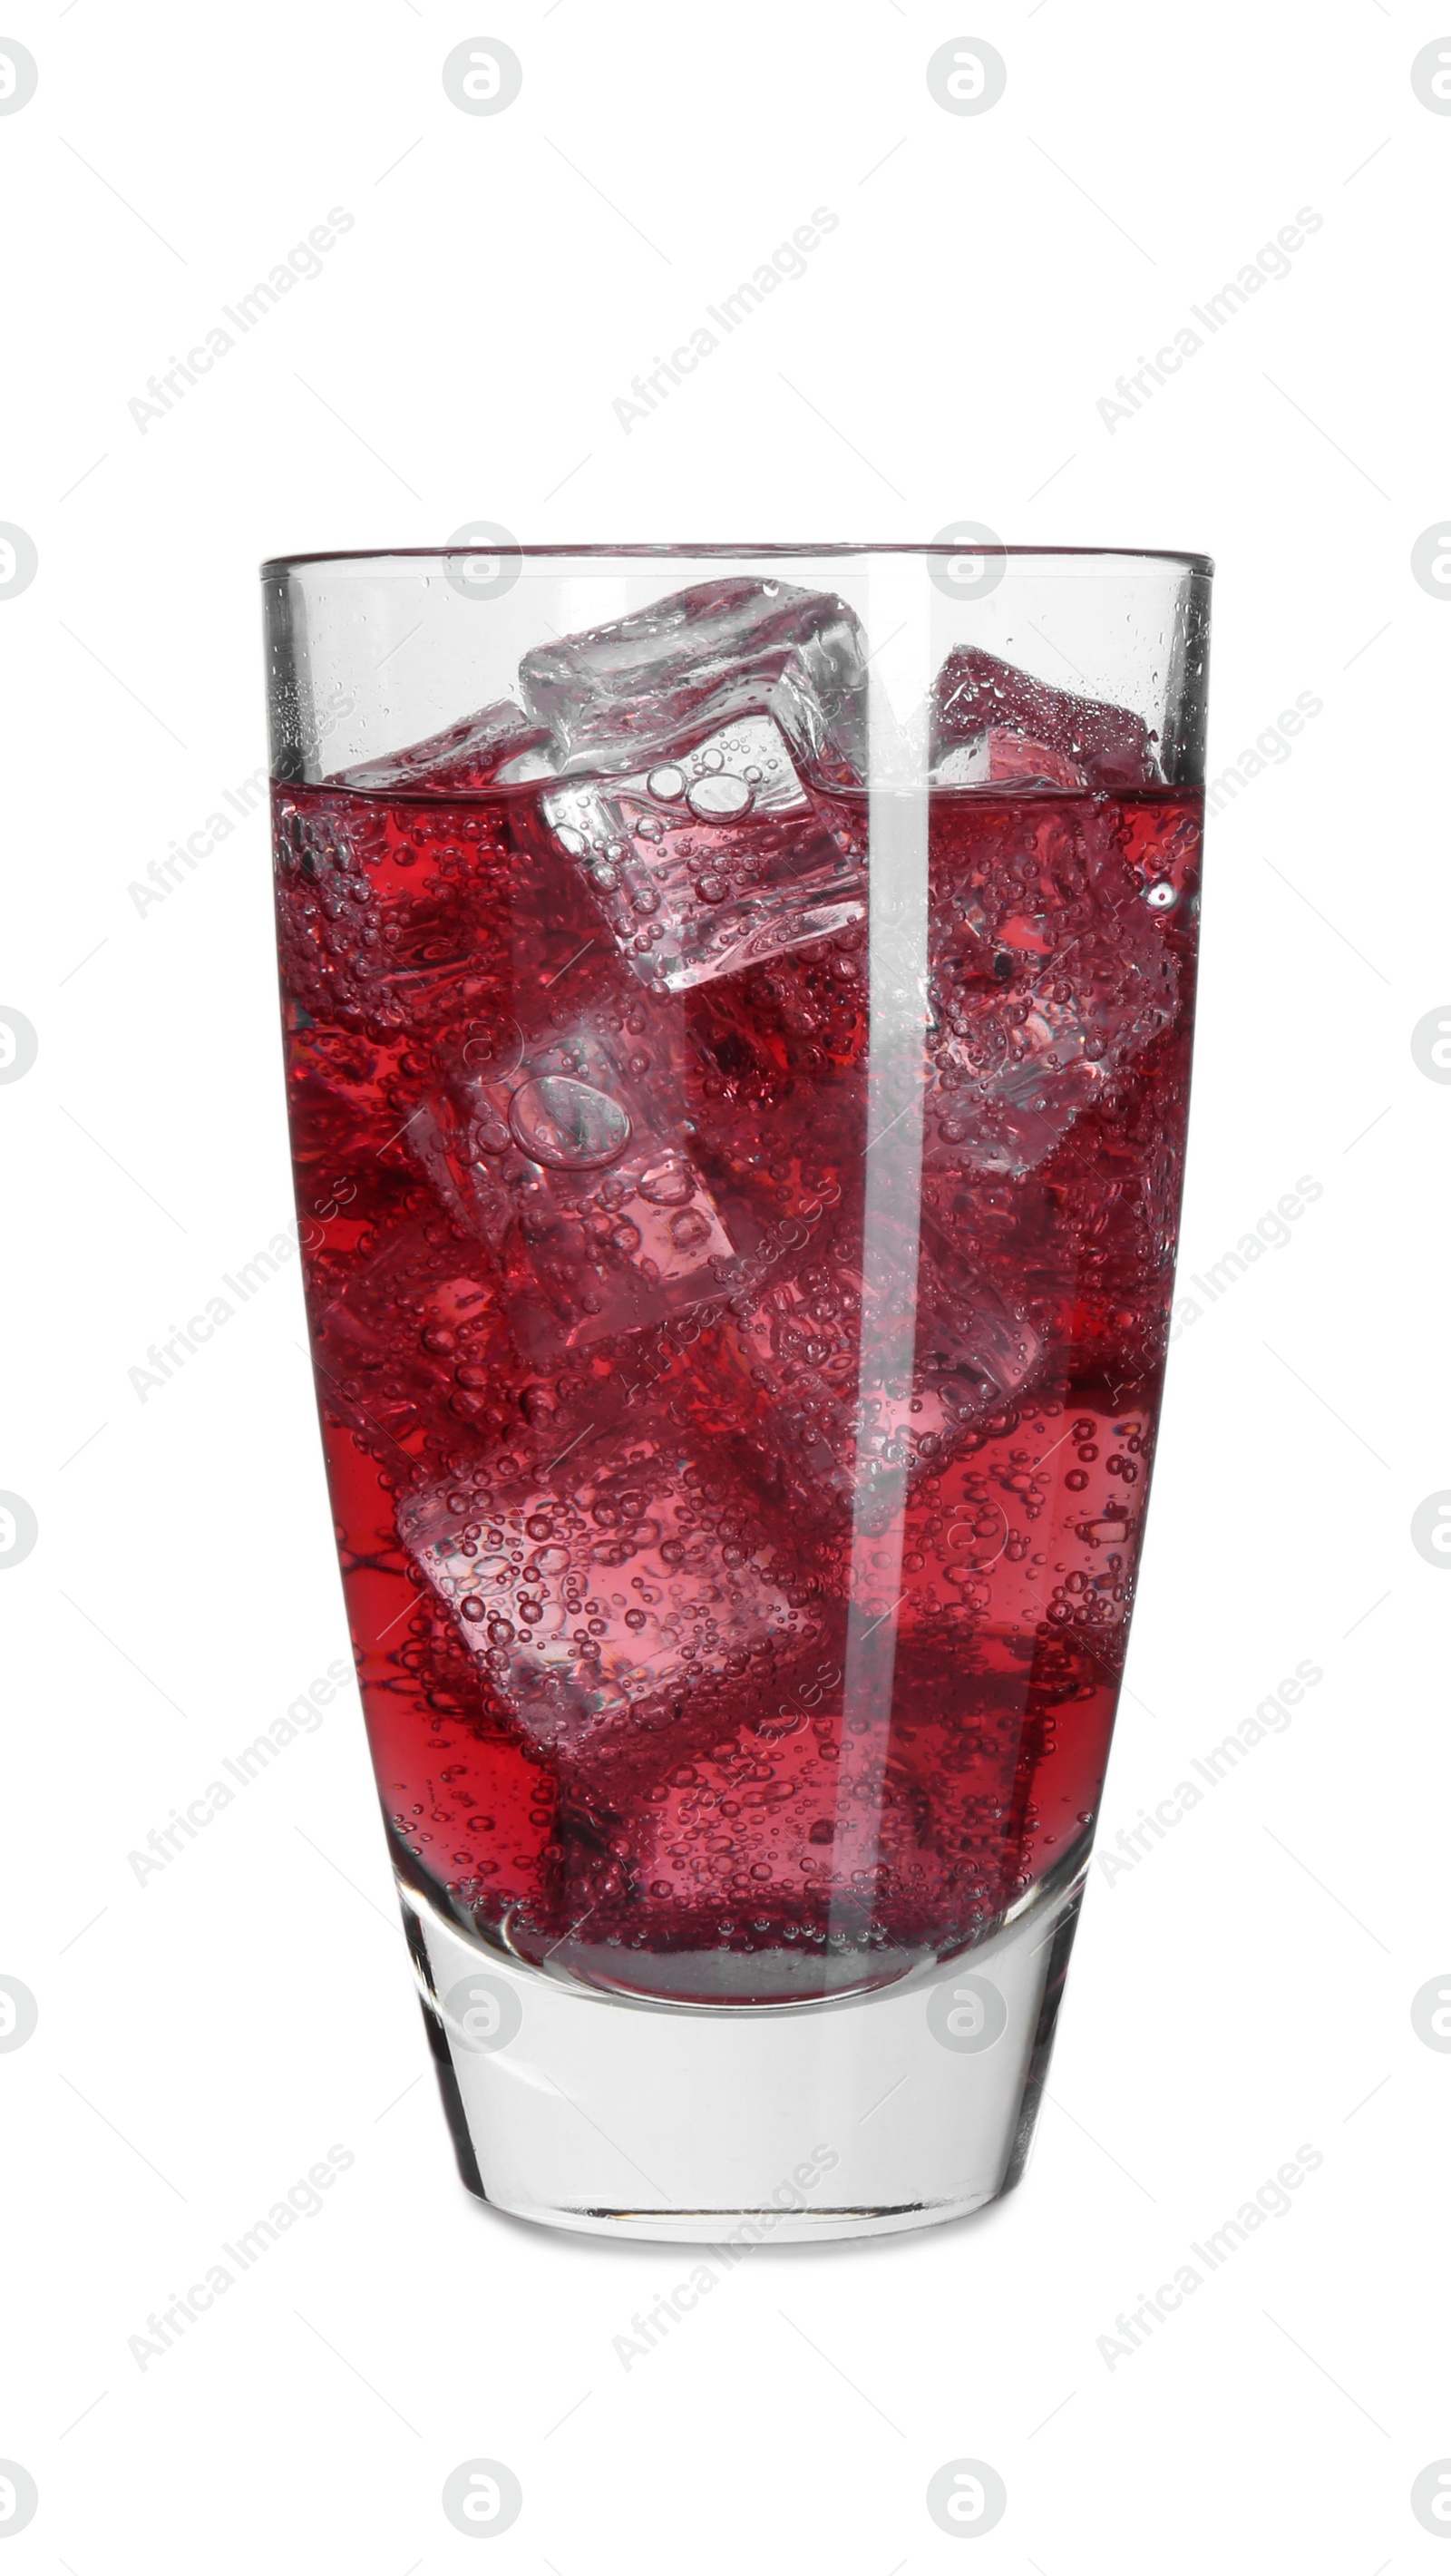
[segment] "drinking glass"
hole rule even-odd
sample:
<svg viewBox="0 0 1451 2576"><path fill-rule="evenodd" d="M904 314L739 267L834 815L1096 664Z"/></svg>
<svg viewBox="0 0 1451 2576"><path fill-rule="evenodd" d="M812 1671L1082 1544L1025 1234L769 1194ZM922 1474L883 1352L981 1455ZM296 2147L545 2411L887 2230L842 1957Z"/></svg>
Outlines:
<svg viewBox="0 0 1451 2576"><path fill-rule="evenodd" d="M503 2210L579 2231L732 2244L890 2233L962 2215L1008 2189L1023 2171L1076 1923L1124 1657L1158 1421L1188 1107L1211 566L1195 554L941 546L472 548L293 557L264 566L277 900L289 1104L319 1410L361 1695L424 2015L465 2184Z"/></svg>

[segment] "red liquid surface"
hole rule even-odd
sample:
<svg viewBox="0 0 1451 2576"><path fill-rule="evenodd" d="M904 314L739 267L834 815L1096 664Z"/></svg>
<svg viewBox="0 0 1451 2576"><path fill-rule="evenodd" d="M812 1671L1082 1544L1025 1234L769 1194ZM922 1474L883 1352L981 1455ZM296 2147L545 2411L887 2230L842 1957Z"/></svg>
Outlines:
<svg viewBox="0 0 1451 2576"><path fill-rule="evenodd" d="M869 1011L866 922L677 993L648 990L545 831L531 788L408 796L277 786L274 799L290 1111L320 1405L350 1620L379 1784L402 1865L462 1922L554 1971L642 1992L752 2001L878 1982L967 1946L1084 1847L1102 1786L1143 1525L1169 1309L1188 1093L1200 811L1194 791L933 793L929 1010L922 1048L922 1225L894 1288L863 1262ZM916 1304L914 1369L871 1372ZM860 844L862 801L819 799L842 847Z"/></svg>

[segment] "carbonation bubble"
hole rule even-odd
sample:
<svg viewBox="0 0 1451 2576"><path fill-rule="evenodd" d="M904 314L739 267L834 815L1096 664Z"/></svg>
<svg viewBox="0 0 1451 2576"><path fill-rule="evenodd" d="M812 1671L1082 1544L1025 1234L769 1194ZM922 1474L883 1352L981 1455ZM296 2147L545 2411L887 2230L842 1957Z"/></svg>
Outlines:
<svg viewBox="0 0 1451 2576"><path fill-rule="evenodd" d="M650 794L661 801L675 801L685 793L686 780L683 770L675 764L666 764L652 769L647 778L647 787Z"/></svg>
<svg viewBox="0 0 1451 2576"><path fill-rule="evenodd" d="M640 1196L654 1204L667 1207L683 1207L694 1195L694 1178L686 1165L672 1157L653 1166L641 1175L636 1185Z"/></svg>
<svg viewBox="0 0 1451 2576"><path fill-rule="evenodd" d="M518 1145L532 1160L554 1169L594 1169L610 1164L625 1150L631 1136L631 1122L623 1106L593 1087L569 1076L543 1076L525 1083L513 1097L509 1111L510 1128Z"/></svg>
<svg viewBox="0 0 1451 2576"><path fill-rule="evenodd" d="M728 774L705 774L691 783L686 800L693 813L705 820L734 819L746 813L753 800L753 790L745 779Z"/></svg>

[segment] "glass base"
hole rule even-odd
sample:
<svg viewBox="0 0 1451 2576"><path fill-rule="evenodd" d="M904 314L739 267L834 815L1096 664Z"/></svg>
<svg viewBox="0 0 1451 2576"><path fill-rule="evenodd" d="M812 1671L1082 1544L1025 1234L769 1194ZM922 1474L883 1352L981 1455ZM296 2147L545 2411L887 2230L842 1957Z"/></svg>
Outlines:
<svg viewBox="0 0 1451 2576"><path fill-rule="evenodd" d="M1045 1885L1013 1923L945 1968L873 1994L762 2008L654 2004L565 1985L468 1939L409 1884L399 1889L445 2107L465 2185L488 2204L534 2222L592 2234L727 2247L876 2236L942 2223L974 2211L1013 2187L1026 2164L1084 1883L1082 1864L1064 1886Z"/></svg>

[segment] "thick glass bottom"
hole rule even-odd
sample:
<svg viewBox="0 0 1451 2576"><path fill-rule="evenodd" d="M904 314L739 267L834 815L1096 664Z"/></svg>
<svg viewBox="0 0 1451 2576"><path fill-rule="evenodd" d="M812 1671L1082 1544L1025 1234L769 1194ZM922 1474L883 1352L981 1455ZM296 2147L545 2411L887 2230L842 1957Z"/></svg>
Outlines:
<svg viewBox="0 0 1451 2576"><path fill-rule="evenodd" d="M964 2217L1013 2187L1025 2169L1084 1882L1081 1868L1064 1887L1046 1886L1013 1923L948 1966L874 1993L760 2008L661 2003L567 1986L471 1941L411 1884L399 1886L424 2012L463 2180L485 2202L518 2217L579 2232L730 2247L885 2235Z"/></svg>

